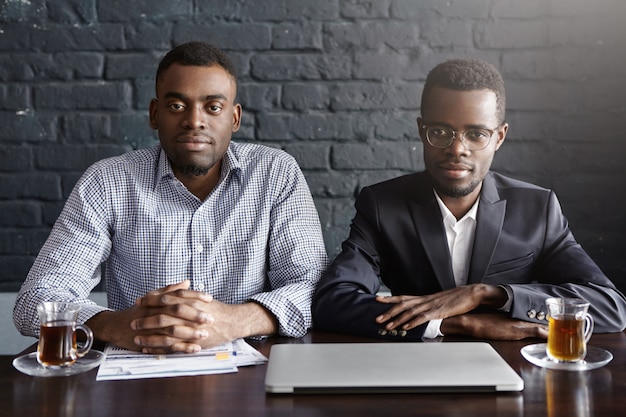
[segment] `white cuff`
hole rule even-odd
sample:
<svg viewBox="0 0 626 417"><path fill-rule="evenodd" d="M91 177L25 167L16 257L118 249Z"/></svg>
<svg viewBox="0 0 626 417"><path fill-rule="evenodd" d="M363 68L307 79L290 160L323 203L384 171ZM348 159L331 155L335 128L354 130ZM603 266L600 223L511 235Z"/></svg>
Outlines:
<svg viewBox="0 0 626 417"><path fill-rule="evenodd" d="M444 336L443 335L440 330L441 322L442 324L442 319L435 319L437 320L432 320L429 322L422 338L425 339L433 339L440 336Z"/></svg>

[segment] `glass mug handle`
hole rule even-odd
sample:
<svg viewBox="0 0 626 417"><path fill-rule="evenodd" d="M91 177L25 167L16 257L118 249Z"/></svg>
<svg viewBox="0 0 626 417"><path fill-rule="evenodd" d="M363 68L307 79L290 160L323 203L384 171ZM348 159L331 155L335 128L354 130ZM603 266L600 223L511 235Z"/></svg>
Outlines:
<svg viewBox="0 0 626 417"><path fill-rule="evenodd" d="M589 314L585 314L584 318L585 322L585 326L583 336L584 334L585 343L587 343L590 339L593 333L594 325L594 321L591 315Z"/></svg>
<svg viewBox="0 0 626 417"><path fill-rule="evenodd" d="M82 347L76 349L76 358L80 358L87 354L91 348L94 340L93 332L90 328L83 324L75 324L74 332L81 331L85 334L87 338Z"/></svg>

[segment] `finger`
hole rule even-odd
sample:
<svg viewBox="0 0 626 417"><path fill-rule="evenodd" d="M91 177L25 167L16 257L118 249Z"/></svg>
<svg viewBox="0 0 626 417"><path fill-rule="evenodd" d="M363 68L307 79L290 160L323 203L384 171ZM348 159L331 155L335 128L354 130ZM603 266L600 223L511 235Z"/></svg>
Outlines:
<svg viewBox="0 0 626 417"><path fill-rule="evenodd" d="M153 336L147 337L138 337L135 338L135 342L140 346L143 353L156 354L163 354L179 352L188 353L198 353L202 348L200 344L170 338Z"/></svg>
<svg viewBox="0 0 626 417"><path fill-rule="evenodd" d="M388 310L376 318L376 323L384 323L390 320L395 319L402 314L408 310L413 310L416 314L427 308L427 305L421 304L421 299L416 297L395 304Z"/></svg>
<svg viewBox="0 0 626 417"><path fill-rule="evenodd" d="M376 296L376 301L383 303L392 304L402 302L405 298L405 296Z"/></svg>
<svg viewBox="0 0 626 417"><path fill-rule="evenodd" d="M136 330L150 330L165 329L174 326L178 326L182 325L187 326L205 324L209 324L214 322L214 317L207 313L185 306L177 305L175 307L176 313L172 314L159 314L138 318L131 321L131 329Z"/></svg>
<svg viewBox="0 0 626 417"><path fill-rule="evenodd" d="M149 293L145 296L137 299L136 303L143 306L157 307L182 303L191 304L195 301L208 302L214 301L212 295L192 290L184 289L178 289L173 291L161 293Z"/></svg>
<svg viewBox="0 0 626 417"><path fill-rule="evenodd" d="M184 280L178 283L169 285L159 289L148 292L146 295L158 295L182 289L188 289L190 286L190 281L188 280Z"/></svg>
<svg viewBox="0 0 626 417"><path fill-rule="evenodd" d="M182 345L194 344L198 344L209 337L209 333L207 329L193 327L181 325L176 325L160 329L155 332L140 334L134 337L134 342L142 348L161 348L170 349L181 343L176 350L180 350Z"/></svg>

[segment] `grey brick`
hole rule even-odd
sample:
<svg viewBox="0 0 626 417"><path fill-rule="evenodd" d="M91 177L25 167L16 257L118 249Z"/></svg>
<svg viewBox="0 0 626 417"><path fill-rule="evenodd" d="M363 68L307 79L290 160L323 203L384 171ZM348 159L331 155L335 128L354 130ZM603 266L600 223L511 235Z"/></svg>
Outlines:
<svg viewBox="0 0 626 417"><path fill-rule="evenodd" d="M105 158L122 154L131 150L131 146L109 145L95 145L89 146L67 145L59 146L40 147L35 150L35 164L38 169L43 170L68 171L82 171L98 160Z"/></svg>
<svg viewBox="0 0 626 417"><path fill-rule="evenodd" d="M11 142L20 142L25 141L34 142L49 139L48 132L53 131L54 121L44 116L39 116L29 109L24 111L10 112L4 111L0 111L0 124L3 128L0 131L0 140Z"/></svg>
<svg viewBox="0 0 626 417"><path fill-rule="evenodd" d="M99 143L106 141L110 138L111 126L110 118L109 114L72 112L72 113L62 117L61 120L62 133L65 142L75 144L84 144Z"/></svg>
<svg viewBox="0 0 626 417"><path fill-rule="evenodd" d="M344 54L310 54L300 53L296 54L290 53L270 53L266 54L257 54L251 60L251 75L259 80L270 81L318 80L347 79L351 77L351 62L350 58Z"/></svg>
<svg viewBox="0 0 626 417"><path fill-rule="evenodd" d="M31 94L30 85L23 83L12 83L8 84L0 84L0 110L10 110L23 111L32 106L31 101Z"/></svg>
<svg viewBox="0 0 626 417"><path fill-rule="evenodd" d="M278 108L280 103L280 85L250 83L240 83L238 87L238 100L242 106L244 112L249 111L258 111L273 110Z"/></svg>
<svg viewBox="0 0 626 417"><path fill-rule="evenodd" d="M0 201L0 213L3 213L0 217L0 227L5 226L15 227L28 226L39 226L42 222L41 206L37 203L21 201Z"/></svg>
<svg viewBox="0 0 626 417"><path fill-rule="evenodd" d="M495 18L523 18L527 19L544 17L549 15L550 6L554 3L554 0L549 1L541 0L526 0L522 1L514 0L498 0L493 3L491 15ZM576 2L570 0L566 0L569 6Z"/></svg>
<svg viewBox="0 0 626 417"><path fill-rule="evenodd" d="M178 23L173 27L173 32L175 44L179 44L200 39L213 44L225 50L262 50L271 48L271 26L267 24L250 23L245 25L241 25L232 23L221 23L208 26L197 24L185 23Z"/></svg>
<svg viewBox="0 0 626 417"><path fill-rule="evenodd" d="M488 21L476 26L474 35L476 46L480 48L511 49L541 47L547 45L549 37L548 23L541 20L533 20L501 19L494 21Z"/></svg>
<svg viewBox="0 0 626 417"><path fill-rule="evenodd" d="M322 27L321 23L305 22L299 22L295 23L282 23L272 28L272 47L275 49L293 49L316 50L321 50L323 45L322 38Z"/></svg>
<svg viewBox="0 0 626 417"><path fill-rule="evenodd" d="M36 107L42 109L57 109L62 110L85 109L125 110L132 106L131 101L132 89L128 83L114 82L99 82L63 83L52 83L44 85L38 85L34 87L35 103Z"/></svg>
<svg viewBox="0 0 626 417"><path fill-rule="evenodd" d="M153 52L148 52L144 53L137 53L108 55L106 63L106 78L110 80L131 79L140 79L145 78L153 81L161 56Z"/></svg>
<svg viewBox="0 0 626 417"><path fill-rule="evenodd" d="M0 5L0 20L4 22L14 22L37 21L45 16L46 9L45 0L31 0L27 1L3 1Z"/></svg>
<svg viewBox="0 0 626 417"><path fill-rule="evenodd" d="M49 234L50 229L38 227L26 228L0 227L0 253L10 255L36 255L44 244Z"/></svg>
<svg viewBox="0 0 626 417"><path fill-rule="evenodd" d="M149 109L150 101L156 97L155 85L155 81L152 77L151 79L135 79L133 82L133 107L136 109L145 111L146 115Z"/></svg>
<svg viewBox="0 0 626 417"><path fill-rule="evenodd" d="M554 73L554 53L546 50L539 51L516 51L503 54L502 63L502 71L504 79L520 79L535 80L548 79L552 77Z"/></svg>
<svg viewBox="0 0 626 417"><path fill-rule="evenodd" d="M64 26L38 26L31 32L32 40L32 44L37 46L38 50L49 52L88 51L97 51L123 49L125 45L124 40L124 26L121 24L100 24L96 25L87 25L63 27Z"/></svg>
<svg viewBox="0 0 626 417"><path fill-rule="evenodd" d="M421 34L430 47L472 47L474 43L473 38L473 26L482 24L469 19L464 19L444 17L429 11L420 17Z"/></svg>
<svg viewBox="0 0 626 417"><path fill-rule="evenodd" d="M587 17L591 15L619 15L623 16L626 11L626 3L620 0L602 0L592 4L584 0L551 0L548 4L552 16L565 17L570 17L583 16Z"/></svg>
<svg viewBox="0 0 626 417"><path fill-rule="evenodd" d="M331 99L331 108L334 110L359 110L402 109L413 109L418 108L421 94L421 86L415 83L397 84L357 82L338 84L334 90L336 95Z"/></svg>
<svg viewBox="0 0 626 417"><path fill-rule="evenodd" d="M283 0L285 4L286 13L285 17L288 19L332 20L339 17L339 0L324 0L318 1L304 0Z"/></svg>
<svg viewBox="0 0 626 417"><path fill-rule="evenodd" d="M349 197L353 195L357 185L357 181L356 174L352 173L333 172L309 172L307 176L307 181L312 194L315 197Z"/></svg>
<svg viewBox="0 0 626 417"><path fill-rule="evenodd" d="M55 54L53 60L53 66L55 67L66 68L70 73L70 77L73 79L90 78L100 78L103 76L104 68L104 56L100 53L77 53L71 52L73 53L63 53Z"/></svg>
<svg viewBox="0 0 626 417"><path fill-rule="evenodd" d="M127 49L138 50L153 51L157 50L166 51L171 48L171 34L174 23L170 22L139 21L125 27L125 36Z"/></svg>
<svg viewBox="0 0 626 417"><path fill-rule="evenodd" d="M299 144L289 144L285 146L284 150L293 156L303 170L326 170L329 168L330 154L330 144L325 143L321 144L318 143L312 144L297 143Z"/></svg>
<svg viewBox="0 0 626 417"><path fill-rule="evenodd" d="M624 25L624 12L620 13L612 14L601 16L586 16L550 19L549 24L549 41L551 45L585 46L590 47L596 45L611 45L619 49L626 37L626 29Z"/></svg>
<svg viewBox="0 0 626 417"><path fill-rule="evenodd" d="M0 20L3 24L0 28L0 51L19 52L30 49L31 39L30 32L32 27L32 23L10 23L0 16Z"/></svg>
<svg viewBox="0 0 626 417"><path fill-rule="evenodd" d="M326 48L333 50L351 50L356 48L361 51L369 49L373 49L377 50L384 46L394 49L415 47L420 44L419 35L420 37L419 25L414 22L401 22L390 20L383 21L371 21L351 23L339 22L341 23L329 23L325 25L324 29Z"/></svg>
<svg viewBox="0 0 626 417"><path fill-rule="evenodd" d="M58 218L65 204L65 202L77 180L77 178L71 185L68 192L64 191L63 195L64 197L62 201L50 202L46 202L42 203L42 207L43 225L50 228L54 225ZM62 187L65 188L65 186Z"/></svg>
<svg viewBox="0 0 626 417"><path fill-rule="evenodd" d="M388 141L401 140L411 140L417 143L421 148L421 143L419 143L416 119L420 114L416 111L402 111L398 110L395 111L361 112L353 117L356 117L355 123L363 129L367 126L371 126L372 130L371 136Z"/></svg>
<svg viewBox="0 0 626 417"><path fill-rule="evenodd" d="M404 52L388 51L383 52L368 52L355 54L354 78L359 79L369 79L373 80L388 79L403 79L405 74L412 74L413 64L411 55Z"/></svg>
<svg viewBox="0 0 626 417"><path fill-rule="evenodd" d="M0 291L5 292L18 292L23 281L26 277L33 263L34 259L33 257L23 256L0 256Z"/></svg>
<svg viewBox="0 0 626 417"><path fill-rule="evenodd" d="M96 0L65 0L63 1L51 1L47 2L48 15L51 21L60 23L75 24L94 23L97 21L96 8Z"/></svg>
<svg viewBox="0 0 626 417"><path fill-rule="evenodd" d="M341 16L348 18L387 18L389 15L391 0L345 0L340 3Z"/></svg>
<svg viewBox="0 0 626 417"><path fill-rule="evenodd" d="M311 110L323 110L328 108L330 103L330 92L326 85L317 83L290 83L283 86L282 104L285 109L302 111Z"/></svg>
<svg viewBox="0 0 626 417"><path fill-rule="evenodd" d="M354 138L356 134L354 128L352 119L350 115L310 114L266 113L257 116L257 139L266 140L288 140L292 139L313 140L332 140L339 139Z"/></svg>
<svg viewBox="0 0 626 417"><path fill-rule="evenodd" d="M157 143L157 133L150 128L148 113L144 111L139 111L130 113L116 114L110 116L111 126L111 143L126 143L134 149L147 147Z"/></svg>
<svg viewBox="0 0 626 417"><path fill-rule="evenodd" d="M487 18L489 14L489 0L474 0L470 1L462 0L451 0L447 1L435 0L395 0L392 4L391 15L396 18L403 19L415 19L427 11L435 11L439 14L444 16L458 18Z"/></svg>
<svg viewBox="0 0 626 417"><path fill-rule="evenodd" d="M29 171L32 167L32 148L25 146L20 146L4 145L0 147L0 172L10 172Z"/></svg>
<svg viewBox="0 0 626 417"><path fill-rule="evenodd" d="M174 18L189 17L193 15L193 0L135 0L131 1L123 0L108 0L104 2L99 1L97 5L98 19L103 22L132 22L138 20L157 20L157 21Z"/></svg>
<svg viewBox="0 0 626 417"><path fill-rule="evenodd" d="M387 169L417 170L421 154L416 145L409 143L387 142L388 143L364 144L356 144L334 145L332 149L331 158L331 165L333 169L340 170L354 170Z"/></svg>
<svg viewBox="0 0 626 417"><path fill-rule="evenodd" d="M48 201L60 200L61 195L60 179L58 175L53 173L28 173L24 174L14 174L10 175L4 174L0 174L0 184L3 184L0 188L0 199L8 199L27 198L40 199Z"/></svg>

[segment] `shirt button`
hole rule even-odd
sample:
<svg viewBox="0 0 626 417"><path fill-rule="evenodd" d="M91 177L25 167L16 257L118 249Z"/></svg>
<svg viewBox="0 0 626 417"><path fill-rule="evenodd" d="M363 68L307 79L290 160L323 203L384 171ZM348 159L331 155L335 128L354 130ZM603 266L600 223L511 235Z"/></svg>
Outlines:
<svg viewBox="0 0 626 417"><path fill-rule="evenodd" d="M198 254L199 253L203 252L203 246L202 244L198 244L195 246L195 250Z"/></svg>
<svg viewBox="0 0 626 417"><path fill-rule="evenodd" d="M205 287L204 283L200 283L197 285L197 289L200 291L204 291Z"/></svg>

